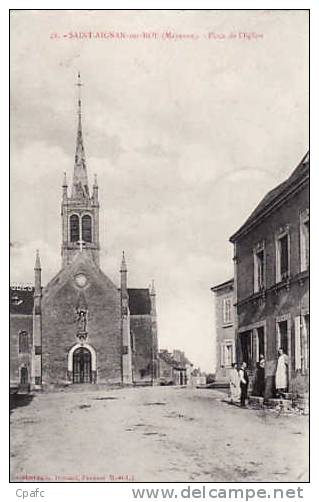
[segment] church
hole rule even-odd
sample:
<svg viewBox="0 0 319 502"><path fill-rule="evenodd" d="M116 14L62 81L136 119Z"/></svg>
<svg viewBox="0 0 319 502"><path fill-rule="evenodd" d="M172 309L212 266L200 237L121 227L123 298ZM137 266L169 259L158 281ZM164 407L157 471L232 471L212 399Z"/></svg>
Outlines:
<svg viewBox="0 0 319 502"><path fill-rule="evenodd" d="M38 389L70 384L99 384L120 385L153 384L158 379L158 353L156 299L154 283L151 288L133 289L128 287L128 275L124 252L121 261L118 285L113 283L100 268L99 217L99 191L96 175L91 191L89 186L82 130L82 104L80 94L78 100L78 122L74 168L72 186L68 187L66 174L63 182L61 208L62 224L61 269L46 286L42 286L40 256L37 250L34 271L34 286L10 286L10 383L13 388L26 389ZM79 91L82 85L78 74Z"/></svg>

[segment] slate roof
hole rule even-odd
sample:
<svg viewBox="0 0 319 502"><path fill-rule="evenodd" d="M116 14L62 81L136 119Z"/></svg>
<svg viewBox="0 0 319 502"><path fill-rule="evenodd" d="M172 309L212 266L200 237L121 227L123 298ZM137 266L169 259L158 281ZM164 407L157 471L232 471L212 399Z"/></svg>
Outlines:
<svg viewBox="0 0 319 502"><path fill-rule="evenodd" d="M230 241L233 243L240 234L255 223L257 219L270 209L283 196L291 190L295 188L298 184L309 177L309 151L301 161L289 177L283 182L267 193L266 195L257 206L243 225L230 237Z"/></svg>
<svg viewBox="0 0 319 502"><path fill-rule="evenodd" d="M211 287L211 291L217 292L218 291L230 288L232 288L234 284L234 280L233 278L229 279L229 280L215 286Z"/></svg>
<svg viewBox="0 0 319 502"><path fill-rule="evenodd" d="M129 309L131 315L145 315L151 313L151 303L150 298L149 289L145 288L146 289L140 288L139 289L133 288L128 288L129 300Z"/></svg>
<svg viewBox="0 0 319 502"><path fill-rule="evenodd" d="M10 287L10 314L23 315L32 315L33 311L33 305L34 297L33 299L34 291L34 287L28 287L20 288Z"/></svg>
<svg viewBox="0 0 319 502"><path fill-rule="evenodd" d="M166 362L166 363L175 367L176 367L180 364L173 358L173 355L166 350L161 350L159 353L159 358Z"/></svg>

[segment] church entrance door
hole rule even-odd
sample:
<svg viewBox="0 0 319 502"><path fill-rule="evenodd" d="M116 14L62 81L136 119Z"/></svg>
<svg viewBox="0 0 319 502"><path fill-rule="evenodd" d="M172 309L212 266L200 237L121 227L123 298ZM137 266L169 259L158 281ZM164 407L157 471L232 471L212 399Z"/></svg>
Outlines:
<svg viewBox="0 0 319 502"><path fill-rule="evenodd" d="M73 383L92 383L92 367L91 354L89 350L85 348L81 347L74 351L73 358Z"/></svg>

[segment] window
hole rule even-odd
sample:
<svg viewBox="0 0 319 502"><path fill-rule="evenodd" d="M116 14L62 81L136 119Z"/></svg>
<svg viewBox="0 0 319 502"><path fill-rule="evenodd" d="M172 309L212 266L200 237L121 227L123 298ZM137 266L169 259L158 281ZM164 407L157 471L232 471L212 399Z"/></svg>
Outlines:
<svg viewBox="0 0 319 502"><path fill-rule="evenodd" d="M280 282L288 278L290 273L290 246L288 230L279 234L276 238L276 282Z"/></svg>
<svg viewBox="0 0 319 502"><path fill-rule="evenodd" d="M289 350L288 343L288 323L287 319L282 321L278 321L277 324L277 348L282 348L285 354L288 354L288 348Z"/></svg>
<svg viewBox="0 0 319 502"><path fill-rule="evenodd" d="M87 215L86 215L82 217L82 240L86 242L92 242L92 223L91 216Z"/></svg>
<svg viewBox="0 0 319 502"><path fill-rule="evenodd" d="M309 222L309 212L310 211L306 210L301 212L300 217L300 272L307 270L309 267L309 229L310 231Z"/></svg>
<svg viewBox="0 0 319 502"><path fill-rule="evenodd" d="M258 244L254 250L254 292L262 291L265 287L265 254L264 243Z"/></svg>
<svg viewBox="0 0 319 502"><path fill-rule="evenodd" d="M234 349L234 342L232 341L227 341L227 340L221 344L221 367L231 367L231 366L234 361L235 352Z"/></svg>
<svg viewBox="0 0 319 502"><path fill-rule="evenodd" d="M223 323L226 324L230 324L232 321L232 311L231 313L232 307L232 298L224 298L223 301Z"/></svg>
<svg viewBox="0 0 319 502"><path fill-rule="evenodd" d="M71 242L76 242L80 240L79 225L79 216L74 214L70 218L70 238Z"/></svg>
<svg viewBox="0 0 319 502"><path fill-rule="evenodd" d="M287 277L288 273L288 236L286 235L279 239L280 255L280 271L281 279Z"/></svg>
<svg viewBox="0 0 319 502"><path fill-rule="evenodd" d="M29 344L28 333L25 331L21 331L19 334L19 353L28 353L29 351Z"/></svg>
<svg viewBox="0 0 319 502"><path fill-rule="evenodd" d="M295 370L298 371L299 370L303 375L307 372L309 368L309 314L304 315L295 317Z"/></svg>

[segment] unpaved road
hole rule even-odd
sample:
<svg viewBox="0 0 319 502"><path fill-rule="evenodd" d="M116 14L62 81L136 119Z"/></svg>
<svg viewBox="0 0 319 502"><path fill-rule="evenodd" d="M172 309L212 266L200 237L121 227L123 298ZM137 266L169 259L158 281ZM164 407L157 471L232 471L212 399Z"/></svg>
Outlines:
<svg viewBox="0 0 319 502"><path fill-rule="evenodd" d="M26 476L40 476L49 481L85 480L98 481L207 481L306 481L308 477L308 417L294 415L283 416L276 413L237 408L223 402L223 394L217 391L174 387L165 387L122 389L101 389L90 386L83 388L74 387L61 391L37 394L27 406L15 408L11 415L11 480L20 480Z"/></svg>

